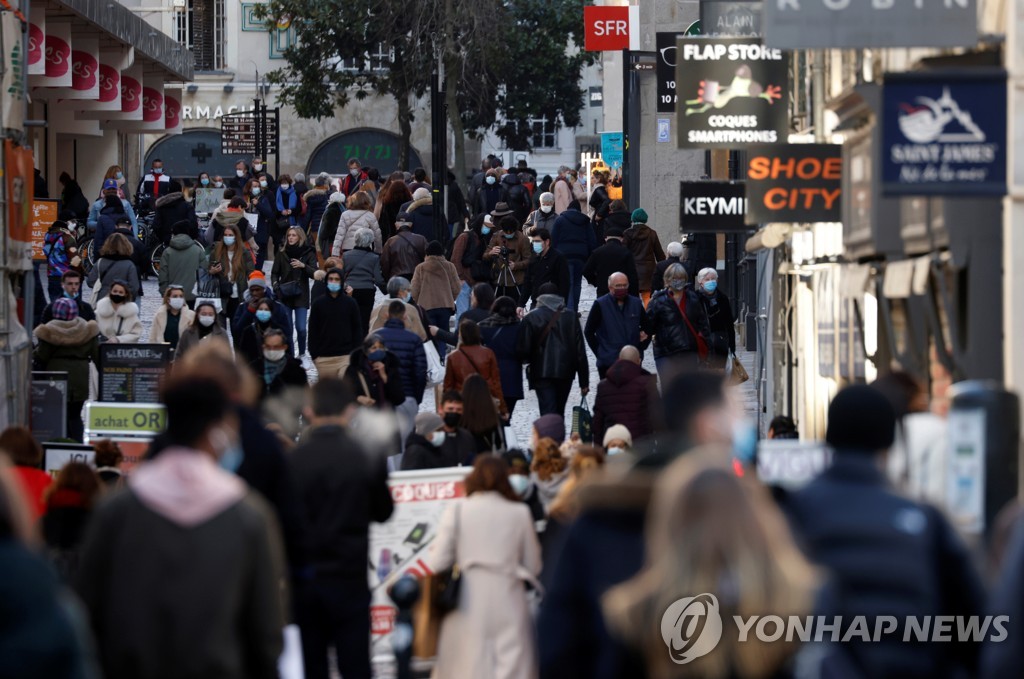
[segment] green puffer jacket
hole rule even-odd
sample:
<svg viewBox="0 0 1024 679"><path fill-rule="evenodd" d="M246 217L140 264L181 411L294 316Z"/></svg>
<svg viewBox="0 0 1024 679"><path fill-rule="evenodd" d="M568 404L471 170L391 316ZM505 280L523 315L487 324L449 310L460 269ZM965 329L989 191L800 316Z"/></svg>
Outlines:
<svg viewBox="0 0 1024 679"><path fill-rule="evenodd" d="M66 372L68 376L68 400L72 402L81 402L88 399L89 391L89 361L98 365L99 359L98 340L99 328L95 320L86 321L80 317L69 321L53 320L37 327L34 333L39 342L34 355L34 363L38 369L47 371Z"/></svg>
<svg viewBox="0 0 1024 679"><path fill-rule="evenodd" d="M201 245L186 234L177 234L171 238L169 245L164 251L161 257L158 279L160 294L164 294L168 285L177 284L183 287L186 300L191 301L195 299L194 289L197 279L197 271L206 263L206 252Z"/></svg>

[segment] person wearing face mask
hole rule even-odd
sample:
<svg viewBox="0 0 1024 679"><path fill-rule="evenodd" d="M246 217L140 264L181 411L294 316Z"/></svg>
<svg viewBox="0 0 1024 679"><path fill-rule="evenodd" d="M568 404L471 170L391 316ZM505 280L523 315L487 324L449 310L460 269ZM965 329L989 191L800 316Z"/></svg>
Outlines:
<svg viewBox="0 0 1024 679"><path fill-rule="evenodd" d="M373 309L370 320L370 333L383 327L389 316L389 304L394 300L402 301L407 307L404 320L405 328L420 337L421 341L427 341L429 337L427 328L428 324L422 311L412 302L411 285L409 280L402 277L393 277L388 280L387 287L388 298L384 302Z"/></svg>
<svg viewBox="0 0 1024 679"><path fill-rule="evenodd" d="M599 447L587 445L578 446L569 464L568 474L548 508L545 527L540 537L543 558L546 565L540 575L541 584L546 588L551 586L555 565L559 560L565 544L565 538L569 527L579 515L581 503L582 484L586 481L591 481L605 466L609 456Z"/></svg>
<svg viewBox="0 0 1024 679"><path fill-rule="evenodd" d="M596 300L588 317L584 330L584 335L588 345L595 355L598 368L599 378L603 380L612 364L619 360L620 353L624 347L631 346L640 351L647 347L648 318L641 299L629 294L629 281L625 274L617 272L608 277L608 294L603 295Z"/></svg>
<svg viewBox="0 0 1024 679"><path fill-rule="evenodd" d="M464 401L461 393L454 390L443 391L439 413L444 423L445 440L441 447L444 460L455 460L455 465L471 465L477 452L475 437L464 425Z"/></svg>
<svg viewBox="0 0 1024 679"><path fill-rule="evenodd" d="M348 171L345 177L341 180L340 191L347 196L350 196L358 191L362 183L368 179L368 175L362 169L361 162L356 158L350 158L347 163Z"/></svg>
<svg viewBox="0 0 1024 679"><path fill-rule="evenodd" d="M607 455L620 462L632 463L635 459L633 452L633 438L629 429L621 424L616 424L607 428L602 439L603 445Z"/></svg>
<svg viewBox="0 0 1024 679"><path fill-rule="evenodd" d="M53 319L53 304L58 300L64 298L72 300L77 306L77 315L86 321L95 320L95 313L93 307L88 303L82 300L81 289L83 276L77 269L68 269L61 277L61 293L59 297L52 297L50 303L43 309L40 323L45 323Z"/></svg>
<svg viewBox="0 0 1024 679"><path fill-rule="evenodd" d="M447 436L445 429L445 423L441 416L432 412L423 412L416 415L415 420L415 428L407 438L405 444L405 451L402 457L401 466L401 471L412 470L445 468L458 466L461 462L450 450L446 450L444 446Z"/></svg>
<svg viewBox="0 0 1024 679"><path fill-rule="evenodd" d="M251 176L258 178L261 182L266 181L266 186L263 186L264 192L272 194L277 189L277 183L273 175L269 173L268 168L262 159L257 157L253 160L251 168Z"/></svg>
<svg viewBox="0 0 1024 679"><path fill-rule="evenodd" d="M227 182L227 186L241 193L246 187L248 183L253 177L250 173L248 165L242 159L236 162L233 173Z"/></svg>
<svg viewBox="0 0 1024 679"><path fill-rule="evenodd" d="M520 308L525 308L528 302L535 304L541 287L549 283L557 287L557 294L564 299L568 299L571 291L570 273L567 260L561 253L552 247L551 234L546 228L537 227L530 236L531 246L533 253L528 265L521 294L518 300Z"/></svg>
<svg viewBox="0 0 1024 679"><path fill-rule="evenodd" d="M163 304L154 316L149 336L149 343L169 343L173 351L177 351L181 337L194 322L196 314L186 306L186 300L183 287L176 285L168 285L164 293L164 300Z"/></svg>
<svg viewBox="0 0 1024 679"><path fill-rule="evenodd" d="M263 185L265 181L254 179L249 181L245 190L248 197L248 212L257 214L257 222L254 226L255 240L258 247L255 266L256 270L262 270L271 236L276 224L276 210L269 193Z"/></svg>
<svg viewBox="0 0 1024 679"><path fill-rule="evenodd" d="M484 215L477 215L471 219L468 229L457 236L452 249L451 262L455 267L460 283L460 290L455 302L455 316L457 325L462 316L470 307L472 288L478 282L492 282L493 266L483 258L484 250L490 240L491 228Z"/></svg>
<svg viewBox="0 0 1024 679"><path fill-rule="evenodd" d="M132 245L125 236L115 233L109 237L100 252L100 257L89 273L88 284L93 290L93 300L94 304L107 295L114 281L123 281L133 298L139 297L142 291L136 266L132 259L133 252Z"/></svg>
<svg viewBox="0 0 1024 679"><path fill-rule="evenodd" d="M553 228L558 216L554 209L554 194L549 192L540 193L538 208L529 215L524 226L527 235L531 235L534 230L542 228L550 232Z"/></svg>
<svg viewBox="0 0 1024 679"><path fill-rule="evenodd" d="M506 204L500 202L491 217L497 221L498 231L492 233L491 240L484 256L485 260L492 263L495 270L496 296L510 296L516 299L521 297L527 269L534 253L530 240L519 228L519 224Z"/></svg>
<svg viewBox="0 0 1024 679"><path fill-rule="evenodd" d="M659 375L663 378L678 366L684 369L695 367L707 360L708 354L706 339L710 332L702 305L695 291L688 284L686 272L682 265L676 264L667 269L664 277L665 289L653 296L647 310L649 334L654 337L654 355Z"/></svg>
<svg viewBox="0 0 1024 679"><path fill-rule="evenodd" d="M491 168L486 171L483 183L476 195L475 202L472 207L474 214L493 214L498 208L499 204L504 204L508 215L513 213L508 208L508 188L499 182L499 170Z"/></svg>
<svg viewBox="0 0 1024 679"><path fill-rule="evenodd" d="M213 183L210 176L208 172L201 172L198 177L195 186L199 189L205 189L214 188Z"/></svg>
<svg viewBox="0 0 1024 679"><path fill-rule="evenodd" d="M162 254L158 274L159 291L164 295L170 286L176 286L185 291L184 298L190 306L194 304L195 296L194 290L197 283L197 271L202 268L207 256L203 247L189 236L190 225L186 220L174 224L169 246Z"/></svg>
<svg viewBox="0 0 1024 679"><path fill-rule="evenodd" d="M624 231L616 227L611 227L605 231L604 236L605 242L594 250L586 262L582 272L583 277L592 285L597 288L597 297L603 296L608 293L607 280L613 273L620 272L624 273L629 280L629 294L640 297L640 287L634 258L630 250L624 246L623 242Z"/></svg>
<svg viewBox="0 0 1024 679"><path fill-rule="evenodd" d="M238 447L238 418L225 390L213 379L191 375L172 378L160 393L167 417L166 446L157 456L140 463L128 480L127 489L97 506L81 549L77 592L88 613L105 677L175 676L276 677L277 663L283 647L281 629L286 615L282 608L281 580L285 577L281 535L267 502L242 479L222 468L225 455ZM153 586L153 573L162 573L158 588ZM163 610L158 620L150 612Z"/></svg>
<svg viewBox="0 0 1024 679"><path fill-rule="evenodd" d="M284 239L284 230L282 226L293 227L300 223L302 204L300 195L295 191L291 175L282 174L276 192L275 200L278 217L275 223L275 247L279 248Z"/></svg>
<svg viewBox="0 0 1024 679"><path fill-rule="evenodd" d="M508 481L517 497L529 507L532 519L536 523L547 519L542 503L540 501L538 488L533 482L530 475L530 461L522 451L517 449L513 449L501 454L509 468Z"/></svg>
<svg viewBox="0 0 1024 679"><path fill-rule="evenodd" d="M334 267L326 272L326 293L313 303L310 312L308 342L309 353L321 377L337 377L345 373L350 360L350 354L359 346L363 336L359 307L355 300L343 291L344 271Z"/></svg>
<svg viewBox="0 0 1024 679"><path fill-rule="evenodd" d="M710 351L709 364L716 369L724 370L727 362L736 350L736 333L733 314L728 297L718 289L718 272L711 268L704 268L698 272L695 283L697 295L701 303L709 330L709 347Z"/></svg>
<svg viewBox="0 0 1024 679"><path fill-rule="evenodd" d="M181 190L172 180L169 174L164 172L162 160L154 159L151 164L151 170L145 174L138 184L136 192L136 202L152 210L155 202L162 196Z"/></svg>
<svg viewBox="0 0 1024 679"><path fill-rule="evenodd" d="M401 367L398 358L388 351L383 339L376 334L370 334L352 354L344 375L355 388L358 403L365 407L391 411L403 404L406 398L401 375Z"/></svg>
<svg viewBox="0 0 1024 679"><path fill-rule="evenodd" d="M253 257L244 244L237 224L226 224L223 228L223 236L209 249L207 262L205 267L210 275L217 278L222 307L227 319L232 319L239 309L248 285L247 280L253 269Z"/></svg>
<svg viewBox="0 0 1024 679"><path fill-rule="evenodd" d="M243 326L238 342L238 350L241 356L244 356L250 367L258 371L263 357L262 350L266 333L271 330L282 330L274 321L273 315L274 307L274 300L265 297L256 304L252 319Z"/></svg>
<svg viewBox="0 0 1024 679"><path fill-rule="evenodd" d="M652 290L651 279L657 264L665 259L665 255L659 239L657 233L647 225L648 215L641 207L633 211L631 216L632 224L623 234L623 243L633 255L639 283L640 296L646 306L650 299Z"/></svg>
<svg viewBox="0 0 1024 679"><path fill-rule="evenodd" d="M127 200L128 196L124 190L124 186L127 182L122 168L118 165L111 165L107 170L103 179L104 190L101 190L100 196L102 199L105 189L107 180L113 180L118 192L117 194L120 199Z"/></svg>
<svg viewBox="0 0 1024 679"><path fill-rule="evenodd" d="M270 329L263 333L263 343L260 361L254 366L257 376L261 377L262 398L281 395L292 398L308 385L308 377L300 361L289 354L288 347L282 332L276 329Z"/></svg>
<svg viewBox="0 0 1024 679"><path fill-rule="evenodd" d="M214 304L208 301L202 301L197 306L192 321L185 327L178 342L174 357L176 361L180 361L182 357L209 338L227 343L228 337L226 332L217 320L217 310Z"/></svg>
<svg viewBox="0 0 1024 679"><path fill-rule="evenodd" d="M574 201L577 211L579 208L579 203L575 201L571 183L569 177L571 171L569 167L563 165L559 167L557 176L549 189L552 193L554 197L554 214L559 215L566 211Z"/></svg>
<svg viewBox="0 0 1024 679"><path fill-rule="evenodd" d="M214 175L211 179L211 188L215 188L220 189L226 188L224 180L221 175Z"/></svg>
<svg viewBox="0 0 1024 679"><path fill-rule="evenodd" d="M247 294L245 296L245 304L241 304L231 321L231 329L236 342L241 335L244 328L254 320L258 304L265 300L269 301L272 312L273 325L284 332L290 347L293 331L292 316L288 307L275 299L273 292L262 271L254 271L249 277Z"/></svg>

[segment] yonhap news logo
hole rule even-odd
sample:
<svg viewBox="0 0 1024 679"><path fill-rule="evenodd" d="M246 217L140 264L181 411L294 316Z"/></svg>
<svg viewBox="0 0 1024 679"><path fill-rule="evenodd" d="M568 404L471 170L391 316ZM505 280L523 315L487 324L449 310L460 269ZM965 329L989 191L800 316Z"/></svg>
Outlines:
<svg viewBox="0 0 1024 679"><path fill-rule="evenodd" d="M874 643L893 641L923 643L1004 642L1008 637L1008 616L887 616L802 616L758 615L744 616L731 616L738 644L753 639L763 643L784 642ZM721 641L723 634L723 622L718 600L713 594L703 593L695 596L680 598L667 608L661 619L661 633L672 661L678 664L687 664L713 651Z"/></svg>
<svg viewBox="0 0 1024 679"><path fill-rule="evenodd" d="M704 593L693 597L682 598L670 605L663 615L661 623L662 638L668 647L671 660L678 664L686 664L711 652L721 640L723 626L717 598L712 594Z"/></svg>

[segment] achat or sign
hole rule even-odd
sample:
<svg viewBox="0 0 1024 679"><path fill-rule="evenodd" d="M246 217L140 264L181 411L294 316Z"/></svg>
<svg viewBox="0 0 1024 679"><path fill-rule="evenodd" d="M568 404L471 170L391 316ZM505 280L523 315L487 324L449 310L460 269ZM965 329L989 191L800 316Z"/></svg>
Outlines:
<svg viewBox="0 0 1024 679"><path fill-rule="evenodd" d="M974 46L977 41L977 0L765 0L763 9L764 39L769 46L787 49L853 49L871 47L939 47Z"/></svg>
<svg viewBox="0 0 1024 679"><path fill-rule="evenodd" d="M745 188L742 182L733 183L727 182L699 181L701 182L681 182L680 204L681 208L681 231L686 233L697 232L713 232L746 231L750 228L746 224L746 205Z"/></svg>
<svg viewBox="0 0 1024 679"><path fill-rule="evenodd" d="M838 145L818 144L786 144L760 148L750 151L746 176L747 222L753 224L778 222L793 223L842 222L841 207L842 147Z"/></svg>
<svg viewBox="0 0 1024 679"><path fill-rule="evenodd" d="M789 72L787 54L780 50L765 47L757 40L738 38L690 38L679 38L676 51L677 63L675 83L678 91L676 103L678 146L685 149L702 149L713 148L734 149L763 144L775 144L785 139L788 128Z"/></svg>
<svg viewBox="0 0 1024 679"><path fill-rule="evenodd" d="M886 75L883 91L882 120L882 173L883 191L888 195L1002 195L1006 193L1007 171L1007 92L1005 72L997 69L973 69L960 71L915 72Z"/></svg>
<svg viewBox="0 0 1024 679"><path fill-rule="evenodd" d="M630 48L630 8L626 6L584 6L585 37L585 51L616 51Z"/></svg>
<svg viewBox="0 0 1024 679"><path fill-rule="evenodd" d="M136 437L151 438L163 431L166 425L165 407L161 404L151 403L105 403L90 401L85 404L86 416L86 439L91 440L107 437Z"/></svg>

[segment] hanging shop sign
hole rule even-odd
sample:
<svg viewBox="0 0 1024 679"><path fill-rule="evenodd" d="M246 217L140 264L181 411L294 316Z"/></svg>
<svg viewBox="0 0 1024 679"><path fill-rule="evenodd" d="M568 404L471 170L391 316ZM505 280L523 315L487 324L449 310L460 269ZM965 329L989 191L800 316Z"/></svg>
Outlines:
<svg viewBox="0 0 1024 679"><path fill-rule="evenodd" d="M690 149L724 148L731 149L778 143L786 138L788 126L789 74L788 69L788 54L778 49L767 48L758 41L740 38L689 38L679 38L676 52L677 62L675 83L678 91L677 110L677 136L679 148Z"/></svg>
<svg viewBox="0 0 1024 679"><path fill-rule="evenodd" d="M704 182L681 182L680 205L681 217L680 230L685 233L702 232L712 232L747 231L751 228L746 225L747 200L743 183L703 181Z"/></svg>
<svg viewBox="0 0 1024 679"><path fill-rule="evenodd" d="M767 45L784 49L841 49L879 47L939 47L974 46L977 41L977 2L972 0L768 0L764 4L764 37Z"/></svg>
<svg viewBox="0 0 1024 679"><path fill-rule="evenodd" d="M103 438L141 438L150 439L163 431L166 425L165 405L157 403L107 403L87 401L85 405L85 435L88 443Z"/></svg>
<svg viewBox="0 0 1024 679"><path fill-rule="evenodd" d="M657 91L657 113L675 113L677 97L676 92L676 43L677 39L687 34L680 32L657 32L656 37L657 60L656 65Z"/></svg>
<svg viewBox="0 0 1024 679"><path fill-rule="evenodd" d="M600 136L601 138L601 150L602 158L613 171L622 169L624 150L624 137L621 131L615 132L602 132Z"/></svg>
<svg viewBox="0 0 1024 679"><path fill-rule="evenodd" d="M1005 72L997 69L974 69L970 70L886 74L883 92L882 114L883 158L882 171L883 191L888 195L1005 195L1007 179L1007 93Z"/></svg>
<svg viewBox="0 0 1024 679"><path fill-rule="evenodd" d="M630 48L630 32L631 14L637 14L638 7L622 6L584 6L585 51L618 51Z"/></svg>
<svg viewBox="0 0 1024 679"><path fill-rule="evenodd" d="M33 87L71 87L73 83L71 56L72 49L71 24L66 22L50 21L45 23L43 28L45 32L42 49L43 70L41 74L32 75L39 69L30 69L30 79L29 84ZM30 53L33 48L30 43Z"/></svg>
<svg viewBox="0 0 1024 679"><path fill-rule="evenodd" d="M760 37L762 33L762 2L745 0L703 0L700 5L702 34L712 37Z"/></svg>
<svg viewBox="0 0 1024 679"><path fill-rule="evenodd" d="M840 145L818 144L785 144L760 148L749 152L746 175L747 223L754 224L779 222L792 223L841 222L842 170L842 149Z"/></svg>

